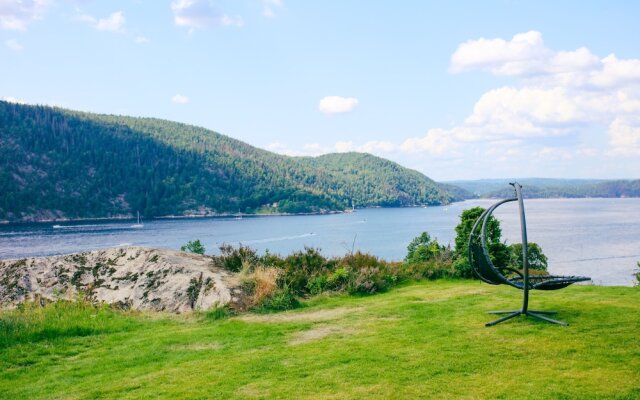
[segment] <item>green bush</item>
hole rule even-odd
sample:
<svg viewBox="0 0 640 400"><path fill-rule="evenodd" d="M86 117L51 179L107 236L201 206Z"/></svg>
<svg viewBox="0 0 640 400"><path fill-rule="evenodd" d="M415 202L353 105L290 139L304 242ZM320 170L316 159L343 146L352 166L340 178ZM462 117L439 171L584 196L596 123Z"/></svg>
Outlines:
<svg viewBox="0 0 640 400"><path fill-rule="evenodd" d="M227 307L217 307L207 311L205 314L205 318L208 320L216 321L217 320L225 319L233 315L234 313L232 310Z"/></svg>
<svg viewBox="0 0 640 400"><path fill-rule="evenodd" d="M255 250L249 247L241 245L237 248L235 248L231 245L227 244L222 244L219 249L220 249L221 255L212 257L212 264L216 267L224 269L233 272L239 272L244 269L253 270L260 260Z"/></svg>
<svg viewBox="0 0 640 400"><path fill-rule="evenodd" d="M188 252L203 255L205 254L205 248L200 241L201 240L197 240L193 241L189 241L186 245L181 246L180 250L184 252Z"/></svg>
<svg viewBox="0 0 640 400"><path fill-rule="evenodd" d="M287 310L294 309L300 306L300 303L296 296L290 289L286 287L277 290L263 300L262 304L259 306L259 310L266 311L282 311Z"/></svg>
<svg viewBox="0 0 640 400"><path fill-rule="evenodd" d="M535 243L528 243L527 250L528 248L527 257L529 269L546 272L548 265L548 259L543 253L541 247ZM516 243L508 246L510 254L509 262L509 266L515 269L522 270L523 268L522 243Z"/></svg>
<svg viewBox="0 0 640 400"><path fill-rule="evenodd" d="M349 293L354 294L372 294L385 291L392 285L397 282L397 276L389 274L383 268L377 267L364 267L353 272L353 277L348 288Z"/></svg>
<svg viewBox="0 0 640 400"><path fill-rule="evenodd" d="M279 277L279 287L289 287L291 292L298 296L303 296L311 294L310 289L319 290L323 289L317 286L321 281L310 282L316 277L329 275L335 268L336 264L336 260L323 257L318 249L304 247L306 248L302 251L295 252L284 259L283 263L284 265L282 273Z"/></svg>
<svg viewBox="0 0 640 400"><path fill-rule="evenodd" d="M438 258L446 250L445 246L441 246L437 241L437 239L431 240L430 235L426 232L422 232L418 237L414 238L407 248L407 255L404 261L408 263L417 263L424 262Z"/></svg>
<svg viewBox="0 0 640 400"><path fill-rule="evenodd" d="M473 271L468 258L468 244L469 238L472 228L476 221L485 210L480 207L475 207L463 211L460 217L460 222L455 229L456 233L455 244L455 261L454 265L457 276L464 278L475 278ZM499 222L495 217L491 216L487 223L487 239L490 256L494 256L497 252L499 255L499 262L504 262L508 261L508 253L501 242L501 230Z"/></svg>
<svg viewBox="0 0 640 400"><path fill-rule="evenodd" d="M350 279L350 274L348 270L342 267L339 267L328 276L327 279L326 285L329 290L339 291L344 289L348 283Z"/></svg>
<svg viewBox="0 0 640 400"><path fill-rule="evenodd" d="M328 289L327 283L328 279L326 275L319 275L321 276L316 276L308 280L306 285L309 293L312 295L320 294Z"/></svg>
<svg viewBox="0 0 640 400"><path fill-rule="evenodd" d="M487 222L486 236L489 255L493 263L498 269L511 268L520 270L523 268L522 261L522 244L517 244L507 245L501 241L501 232L500 223L495 217L491 216ZM468 243L471 230L476 221L484 211L484 208L476 207L462 211L460 223L455 228L456 231L454 261L453 265L456 275L463 278L476 278L473 272L468 257ZM540 246L534 243L528 243L528 263L531 270L546 272L547 268L547 257L544 255Z"/></svg>

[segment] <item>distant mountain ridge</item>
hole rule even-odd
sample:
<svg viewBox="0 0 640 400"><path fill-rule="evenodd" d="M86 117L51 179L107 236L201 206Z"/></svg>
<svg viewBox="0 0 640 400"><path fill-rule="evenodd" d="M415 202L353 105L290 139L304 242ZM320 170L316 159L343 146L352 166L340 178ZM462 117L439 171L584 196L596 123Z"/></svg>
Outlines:
<svg viewBox="0 0 640 400"><path fill-rule="evenodd" d="M29 221L84 218L104 218L133 215L139 210L146 218L173 215L211 215L245 213L318 213L345 210L353 203L357 207L430 205L445 204L464 198L418 172L373 155L358 153L331 154L314 158L279 155L203 128L157 119L94 114L49 107L16 104L0 101L0 220Z"/></svg>
<svg viewBox="0 0 640 400"><path fill-rule="evenodd" d="M446 183L460 187L479 197L488 198L503 198L512 195L513 191L508 183L516 181L524 186L524 195L529 198L588 198L592 197L607 198L632 197L640 197L640 180L576 179L527 178L517 179L485 179L473 181L451 181Z"/></svg>

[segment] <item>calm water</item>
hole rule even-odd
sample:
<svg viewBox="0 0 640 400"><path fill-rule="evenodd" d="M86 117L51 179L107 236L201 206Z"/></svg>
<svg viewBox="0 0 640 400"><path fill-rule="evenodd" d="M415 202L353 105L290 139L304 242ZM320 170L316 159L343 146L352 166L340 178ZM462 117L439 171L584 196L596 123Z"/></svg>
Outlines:
<svg viewBox="0 0 640 400"><path fill-rule="evenodd" d="M189 240L200 239L211 254L223 243L248 245L261 251L268 249L272 252L283 254L308 246L322 248L324 255L342 255L353 248L369 252L388 260L400 260L405 256L407 244L422 231L427 231L444 244L453 242L454 230L462 210L478 205L486 207L494 202L490 200L474 200L443 207L359 210L351 214L308 216L184 219L144 221L143 229L130 228L133 221L71 223L43 224L19 225L0 225L0 259L70 253L85 250L116 246L131 245L177 249ZM634 281L632 274L640 257L640 199L547 199L525 201L529 240L540 244L548 258L551 273L590 276L597 285L631 285ZM510 203L497 210L496 215L502 222L503 236L510 243L519 241L519 227L516 203Z"/></svg>

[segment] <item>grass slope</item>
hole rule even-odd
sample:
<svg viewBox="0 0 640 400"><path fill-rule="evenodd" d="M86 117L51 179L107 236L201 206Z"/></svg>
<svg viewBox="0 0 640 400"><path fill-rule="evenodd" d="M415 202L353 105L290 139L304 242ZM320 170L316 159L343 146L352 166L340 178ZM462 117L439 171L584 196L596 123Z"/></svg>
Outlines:
<svg viewBox="0 0 640 400"><path fill-rule="evenodd" d="M493 317L483 311L517 307L521 293L506 287L494 287L471 281L437 281L409 285L385 294L362 298L346 297L316 298L300 311L267 315L251 315L215 321L199 316L136 315L69 305L29 311L30 325L16 328L23 319L15 312L2 314L0 330L0 397L16 399L57 398L83 399L94 398L335 398L478 398L631 399L640 397L640 344L637 335L640 324L640 291L636 288L576 286L562 291L532 294L532 307L559 311L558 318L572 324L566 328L522 318L489 329L482 325Z"/></svg>

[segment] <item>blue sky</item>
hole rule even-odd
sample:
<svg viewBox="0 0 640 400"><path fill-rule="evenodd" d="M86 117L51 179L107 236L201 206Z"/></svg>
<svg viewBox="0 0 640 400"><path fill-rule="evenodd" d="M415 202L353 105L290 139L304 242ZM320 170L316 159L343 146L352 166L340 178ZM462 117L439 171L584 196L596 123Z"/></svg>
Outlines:
<svg viewBox="0 0 640 400"><path fill-rule="evenodd" d="M93 112L156 117L203 126L263 148L291 155L314 155L338 151L367 151L420 171L437 180L513 177L639 178L640 167L640 6L638 2L540 1L429 2L425 1L177 0L171 1L127 0L0 0L0 98L13 101L54 105Z"/></svg>

